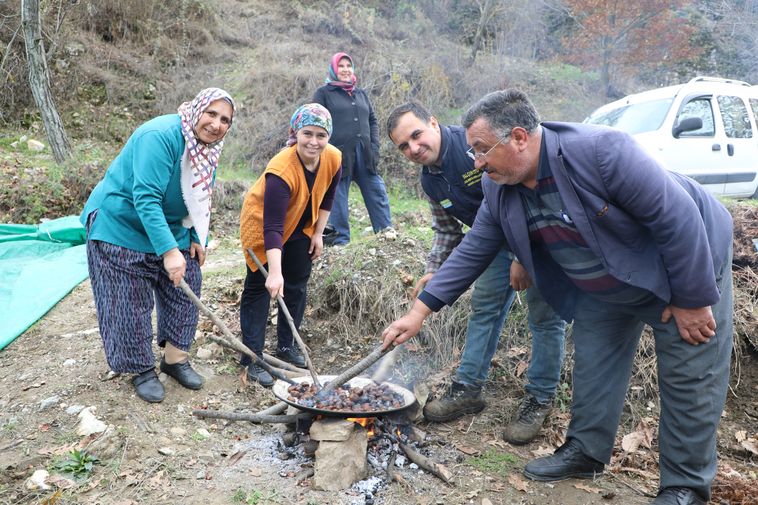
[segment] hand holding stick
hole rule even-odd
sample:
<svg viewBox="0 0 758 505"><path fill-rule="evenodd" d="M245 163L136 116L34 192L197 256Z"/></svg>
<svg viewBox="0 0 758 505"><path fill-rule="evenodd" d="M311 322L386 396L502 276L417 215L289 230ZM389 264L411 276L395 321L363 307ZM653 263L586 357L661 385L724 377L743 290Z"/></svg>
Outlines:
<svg viewBox="0 0 758 505"><path fill-rule="evenodd" d="M281 296L277 296L277 300L282 311L293 334L294 338L304 357L306 366L310 373L317 390L321 390L322 386L318 379L317 374L313 366L308 353L307 348L301 338L296 328L293 320ZM269 276L267 271L254 252L251 248L247 248L246 251L261 272L265 279Z"/></svg>
<svg viewBox="0 0 758 505"><path fill-rule="evenodd" d="M179 285L182 290L198 308L204 314L209 317L212 321L222 332L226 338L220 338L210 334L208 338L226 347L231 348L252 358L253 362L260 366L273 376L294 385L297 383L271 368L264 360L260 358L235 337L222 321L199 299L188 285L184 279L181 279Z"/></svg>

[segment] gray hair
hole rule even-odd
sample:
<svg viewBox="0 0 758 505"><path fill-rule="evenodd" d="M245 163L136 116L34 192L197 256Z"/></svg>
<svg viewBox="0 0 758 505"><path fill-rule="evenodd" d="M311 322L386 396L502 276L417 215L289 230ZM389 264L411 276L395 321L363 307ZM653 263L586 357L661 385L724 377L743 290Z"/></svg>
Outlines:
<svg viewBox="0 0 758 505"><path fill-rule="evenodd" d="M539 114L525 93L516 89L507 89L493 92L486 95L469 108L463 117L462 126L467 129L479 118L485 119L496 133L503 137L509 134L514 127L522 127L529 133L533 132L539 125L540 121Z"/></svg>
<svg viewBox="0 0 758 505"><path fill-rule="evenodd" d="M398 125L401 116L409 112L413 114L417 118L427 124L430 122L432 115L419 101L412 100L397 107L389 114L386 125L388 135L391 140L391 133Z"/></svg>

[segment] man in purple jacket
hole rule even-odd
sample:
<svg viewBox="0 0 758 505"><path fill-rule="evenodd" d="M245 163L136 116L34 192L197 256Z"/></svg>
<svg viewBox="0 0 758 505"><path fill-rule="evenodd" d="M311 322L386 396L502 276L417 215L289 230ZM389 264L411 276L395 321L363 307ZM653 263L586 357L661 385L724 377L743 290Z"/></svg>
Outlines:
<svg viewBox="0 0 758 505"><path fill-rule="evenodd" d="M469 109L462 121L478 167L489 175L483 178L484 199L471 230L422 292L409 312L384 330L384 345L399 344L416 334L430 312L454 302L504 244L517 256L548 303L567 321L573 321L574 358L572 418L564 444L553 455L528 462L524 474L533 480L552 481L574 477L589 478L599 474L610 459L639 338L645 323L654 330L661 404L659 431L660 491L653 505L705 504L710 496L710 487L716 473L716 431L726 396L732 340L731 217L725 208L693 180L664 170L626 133L603 127L565 123L540 123L536 110L525 94L514 89L490 93Z"/></svg>

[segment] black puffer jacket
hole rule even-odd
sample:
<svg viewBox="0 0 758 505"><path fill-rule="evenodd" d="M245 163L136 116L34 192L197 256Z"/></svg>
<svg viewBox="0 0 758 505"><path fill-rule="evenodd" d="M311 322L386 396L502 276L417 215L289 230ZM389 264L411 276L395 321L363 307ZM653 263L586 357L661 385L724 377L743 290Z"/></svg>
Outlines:
<svg viewBox="0 0 758 505"><path fill-rule="evenodd" d="M332 117L333 123L333 131L329 142L342 151L342 171L351 174L355 165L355 152L357 144L362 146L362 152L366 168L375 175L379 157L379 127L373 108L366 93L363 89L355 88L351 97L341 88L327 84L315 90L313 101L319 103L328 109Z"/></svg>

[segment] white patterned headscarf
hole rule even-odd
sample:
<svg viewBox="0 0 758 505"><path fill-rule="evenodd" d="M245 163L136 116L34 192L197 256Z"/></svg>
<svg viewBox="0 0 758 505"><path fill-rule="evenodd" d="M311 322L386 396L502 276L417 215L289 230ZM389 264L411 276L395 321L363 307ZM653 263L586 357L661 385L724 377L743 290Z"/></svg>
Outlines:
<svg viewBox="0 0 758 505"><path fill-rule="evenodd" d="M220 99L228 101L232 106L233 111L232 122L236 113L236 108L233 100L227 92L219 88L208 88L203 90L190 102L185 102L180 105L178 112L181 118L181 128L185 143L185 150L182 162L181 185L183 198L189 214L183 221L183 226L187 228L194 227L200 240L200 245L204 248L207 241L211 209L211 198L215 174L224 142L223 138L211 144L206 144L197 139L194 129L202 114L211 103Z"/></svg>

